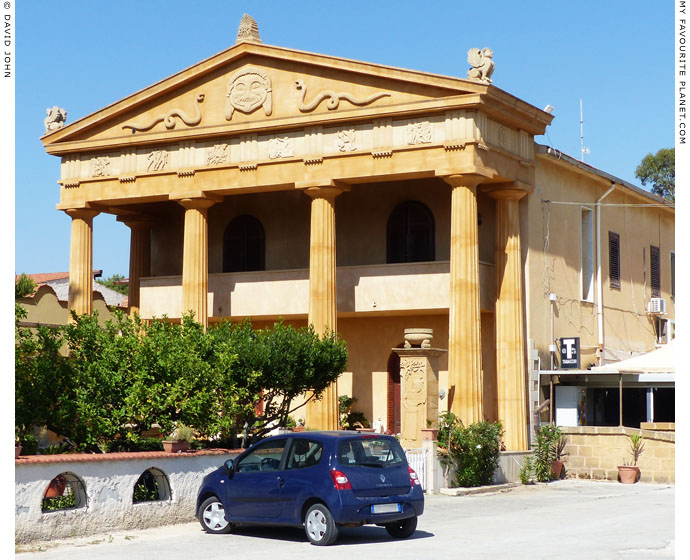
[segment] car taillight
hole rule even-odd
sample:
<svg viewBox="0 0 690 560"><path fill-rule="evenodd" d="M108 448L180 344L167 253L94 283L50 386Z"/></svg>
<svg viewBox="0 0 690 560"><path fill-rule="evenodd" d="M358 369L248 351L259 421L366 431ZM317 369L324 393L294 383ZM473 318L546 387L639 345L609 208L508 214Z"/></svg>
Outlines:
<svg viewBox="0 0 690 560"><path fill-rule="evenodd" d="M338 490L343 490L352 489L350 482L348 478L345 474L340 471L334 469L330 471L330 474L334 484L334 487Z"/></svg>
<svg viewBox="0 0 690 560"><path fill-rule="evenodd" d="M412 486L416 485L420 485L420 481L417 474L412 468L408 466L409 475L410 479L410 482Z"/></svg>

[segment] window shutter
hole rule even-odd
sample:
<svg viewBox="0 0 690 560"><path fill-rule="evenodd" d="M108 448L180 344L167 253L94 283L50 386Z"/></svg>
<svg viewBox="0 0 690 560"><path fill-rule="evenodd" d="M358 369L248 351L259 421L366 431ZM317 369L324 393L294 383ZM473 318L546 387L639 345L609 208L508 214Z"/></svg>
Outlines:
<svg viewBox="0 0 690 560"><path fill-rule="evenodd" d="M661 293L660 264L660 252L659 247L654 246L650 246L650 262L651 284L651 297L660 297Z"/></svg>
<svg viewBox="0 0 690 560"><path fill-rule="evenodd" d="M675 252L671 252L670 254L671 276L671 297L675 299Z"/></svg>
<svg viewBox="0 0 690 560"><path fill-rule="evenodd" d="M620 239L619 234L609 231L609 266L610 288L617 289L621 289L620 274Z"/></svg>

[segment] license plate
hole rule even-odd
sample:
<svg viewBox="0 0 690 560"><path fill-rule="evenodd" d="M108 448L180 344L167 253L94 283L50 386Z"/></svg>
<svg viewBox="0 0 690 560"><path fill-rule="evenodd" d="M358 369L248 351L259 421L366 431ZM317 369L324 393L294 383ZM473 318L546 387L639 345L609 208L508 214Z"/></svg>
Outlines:
<svg viewBox="0 0 690 560"><path fill-rule="evenodd" d="M373 514L388 513L396 513L401 511L400 503L391 503L389 504L376 504L371 506L371 510Z"/></svg>

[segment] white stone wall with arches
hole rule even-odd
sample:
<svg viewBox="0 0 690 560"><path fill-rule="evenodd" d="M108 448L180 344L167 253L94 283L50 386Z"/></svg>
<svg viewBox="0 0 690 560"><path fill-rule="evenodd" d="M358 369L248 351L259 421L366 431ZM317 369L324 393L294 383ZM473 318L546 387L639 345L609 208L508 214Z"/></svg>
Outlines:
<svg viewBox="0 0 690 560"><path fill-rule="evenodd" d="M118 453L103 455L58 455L21 457L15 461L15 539L17 543L96 534L104 531L151 527L193 521L197 492L203 477L238 453L217 450L175 454L162 452ZM78 493L75 507L44 512L42 505L49 483L60 475L82 487ZM134 486L146 470L151 470L170 486L161 493L161 499L134 503Z"/></svg>

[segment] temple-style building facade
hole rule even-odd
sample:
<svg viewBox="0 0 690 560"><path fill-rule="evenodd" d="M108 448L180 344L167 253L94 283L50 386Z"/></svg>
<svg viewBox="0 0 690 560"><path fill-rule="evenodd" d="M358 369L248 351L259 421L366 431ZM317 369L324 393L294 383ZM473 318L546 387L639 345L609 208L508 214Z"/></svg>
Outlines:
<svg viewBox="0 0 690 560"><path fill-rule="evenodd" d="M466 424L486 418L503 422L508 450L527 449L531 412L539 401L537 369L548 369L556 337L578 337L583 368L651 350L658 341L659 316L647 314L649 298L665 299L666 319L673 318L674 209L670 203L535 142L553 116L490 84L490 71L475 68L465 80L264 45L254 27L243 25L235 46L69 125L50 126L42 140L48 153L62 158L59 208L71 218L70 307L79 313L92 311L92 232L100 212L114 214L131 229L129 306L143 317L178 319L189 310L205 325L248 317L260 328L282 318L296 325L313 324L318 332L337 330L348 343L349 369L321 401L308 408L306 422L312 428L336 429L338 393L355 396L357 409L397 433L406 408L417 406L401 381L399 349L406 327L433 328L432 348L442 349L437 361L439 410L453 410Z"/></svg>

